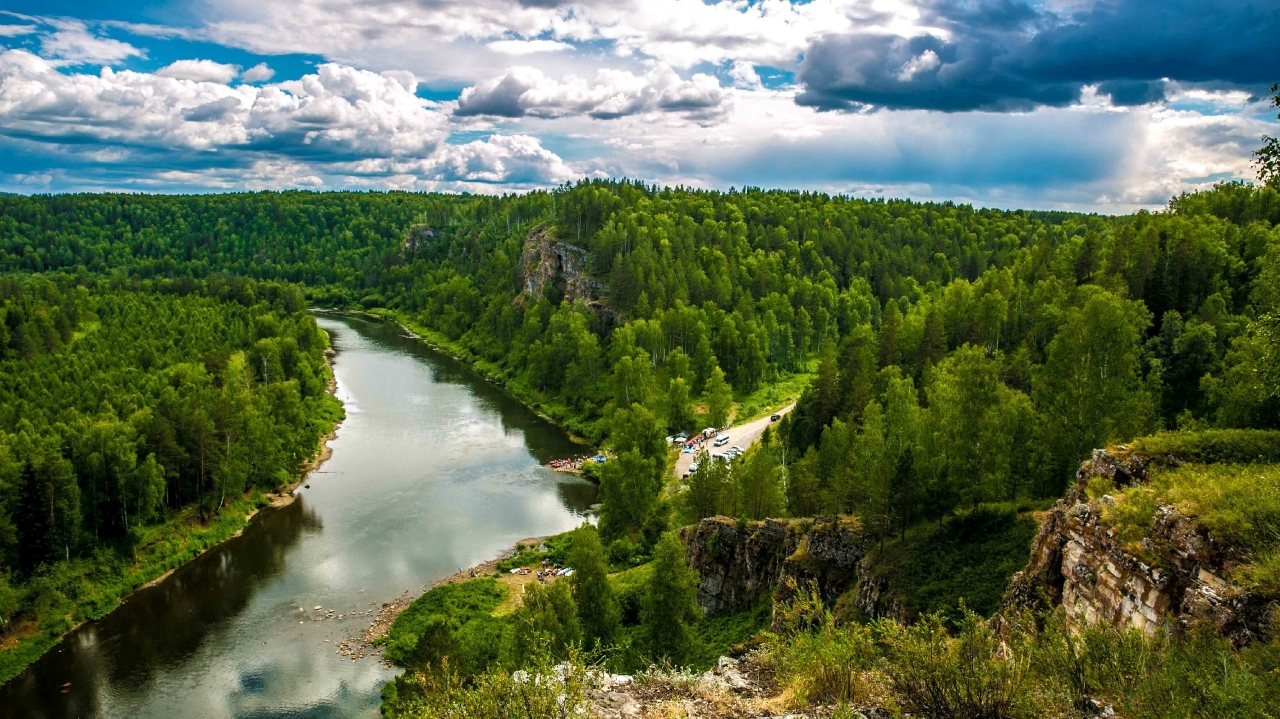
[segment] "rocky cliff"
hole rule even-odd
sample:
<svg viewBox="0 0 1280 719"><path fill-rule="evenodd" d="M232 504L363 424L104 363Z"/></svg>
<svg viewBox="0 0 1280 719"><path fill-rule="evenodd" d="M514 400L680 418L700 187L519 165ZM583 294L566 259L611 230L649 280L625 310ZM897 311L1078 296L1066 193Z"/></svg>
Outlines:
<svg viewBox="0 0 1280 719"><path fill-rule="evenodd" d="M542 297L549 287L553 286L563 292L563 298L571 302L581 300L590 304L598 300L603 285L588 274L586 250L555 239L552 229L545 224L540 224L529 231L524 244L520 264L524 294L537 298Z"/></svg>
<svg viewBox="0 0 1280 719"><path fill-rule="evenodd" d="M865 554L865 544L856 520L850 517L760 521L740 523L727 517L712 517L680 531L687 549L689 563L701 576L696 600L706 615L748 609L763 593L772 592L775 600L789 599L788 578L795 579L795 586L806 587L815 582L825 601L832 602L856 581L858 564Z"/></svg>
<svg viewBox="0 0 1280 719"><path fill-rule="evenodd" d="M1097 451L1079 468L1075 487L1050 510L1032 546L1031 559L1026 569L1011 578L1001 614L1005 616L1024 608L1062 605L1072 626L1102 622L1116 627L1135 626L1150 634L1170 621L1184 627L1197 622L1211 626L1240 646L1267 634L1276 603L1254 594L1231 579L1242 558L1234 549L1222 545L1195 521L1168 504L1157 505L1154 524L1140 544L1140 552L1127 547L1103 518L1109 495L1092 501L1086 491L1092 479L1105 477L1117 488L1147 481L1152 459L1135 456L1122 449ZM1177 463L1176 457L1161 457L1158 462Z"/></svg>

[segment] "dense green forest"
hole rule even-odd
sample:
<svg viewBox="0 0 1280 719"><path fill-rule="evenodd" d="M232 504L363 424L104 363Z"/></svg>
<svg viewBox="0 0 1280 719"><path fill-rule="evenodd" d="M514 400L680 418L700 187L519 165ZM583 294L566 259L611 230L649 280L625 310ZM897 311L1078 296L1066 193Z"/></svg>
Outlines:
<svg viewBox="0 0 1280 719"><path fill-rule="evenodd" d="M1060 495L1080 459L1093 448L1168 427L1274 427L1280 420L1274 377L1280 198L1273 188L1231 184L1173 199L1166 211L1121 217L1000 210L747 189L725 193L592 180L551 191L504 197L294 192L182 197L108 195L5 198L0 201L0 267L17 271L76 270L111 276L174 278L178 286L222 273L302 284L312 304L382 310L447 345L565 424L591 438L610 441L622 461L604 476L606 535L636 539L658 502L666 456L657 438L724 418L730 390L740 398L791 377L814 375L795 412L769 442L770 460L745 458L738 479L698 477L692 515L854 512L887 534L964 504ZM548 283L541 297L524 295L520 260L527 231L548 222L559 239L585 248L603 302L563 302L563 285Z"/></svg>
<svg viewBox="0 0 1280 719"><path fill-rule="evenodd" d="M6 356L4 412L5 560L14 588L60 557L64 565L106 547L136 546L138 528L187 506L200 515L246 487L272 487L311 450L324 421L322 337L301 311L308 304L383 313L471 362L521 398L616 454L598 473L603 509L576 585L600 601L572 609L584 647L620 646L634 664L653 658L686 661L710 644L653 619L661 612L687 613L691 585L671 560L670 526L718 513L740 518L851 514L891 552L945 541L956 511L1058 497L1091 449L1168 429L1280 427L1280 197L1273 188L1234 184L1175 198L1165 211L1123 217L977 209L946 203L889 202L749 188L727 192L655 187L628 181L594 181L514 197L289 192L184 197L105 195L0 198L0 270L9 272L3 340ZM672 478L666 435L764 411L798 394L797 408L731 465L707 461L685 482ZM526 240L537 228L583 250L595 298L567 301L564 278L527 293ZM567 599L552 592L519 616L539 626L569 621ZM941 598L949 592L906 556L900 574ZM474 645L525 657L530 639L477 637ZM416 631L399 650L408 662L435 646ZM759 625L706 627L688 618L695 631L734 637ZM424 628L452 643L461 618ZM1011 513L1001 547L1027 534ZM52 497L47 521L30 514L36 496ZM639 572L605 581L605 573L651 559ZM980 588L989 605L1000 592L994 584Z"/></svg>
<svg viewBox="0 0 1280 719"><path fill-rule="evenodd" d="M6 678L43 650L73 623L112 609L119 597L244 524L246 490L270 490L294 480L301 465L341 413L339 402L327 394L326 337L308 314L297 287L224 277L191 283L165 281L102 281L89 276L54 275L0 276L0 621L21 642L7 646L0 665ZM230 517L217 516L230 505Z"/></svg>

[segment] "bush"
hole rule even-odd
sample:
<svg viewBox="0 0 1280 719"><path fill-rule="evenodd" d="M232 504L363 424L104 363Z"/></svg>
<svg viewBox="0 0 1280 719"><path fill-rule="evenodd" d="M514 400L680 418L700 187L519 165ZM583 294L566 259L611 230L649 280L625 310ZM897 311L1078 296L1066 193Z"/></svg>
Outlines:
<svg viewBox="0 0 1280 719"><path fill-rule="evenodd" d="M1261 463L1280 462L1280 431L1270 430L1227 429L1163 432L1136 439L1130 445L1132 451L1139 456L1155 459L1172 456L1184 462L1205 463Z"/></svg>
<svg viewBox="0 0 1280 719"><path fill-rule="evenodd" d="M783 621L789 630L802 629L786 639L775 637L769 642L778 666L779 679L792 688L792 702L797 709L822 704L841 704L868 705L882 698L873 673L880 663L870 628L860 624L838 629L831 613L825 609L815 588L807 592L795 592L796 599L783 608Z"/></svg>
<svg viewBox="0 0 1280 719"><path fill-rule="evenodd" d="M496 569L500 572L508 572L512 569L522 567L533 567L539 564L546 554L538 549L537 546L526 546L522 545L517 547L516 555L500 561L496 565Z"/></svg>
<svg viewBox="0 0 1280 719"><path fill-rule="evenodd" d="M426 592L401 613L392 624L385 639L386 648L384 655L388 660L401 666L422 668L428 665L440 666L443 656L455 657L453 663L458 670L482 670L493 658L501 642L494 641L499 628L491 613L506 597L508 589L489 577L460 583L443 585Z"/></svg>
<svg viewBox="0 0 1280 719"><path fill-rule="evenodd" d="M575 652L569 659L555 666L547 654L533 657L526 671L512 672L493 668L470 680L456 671L446 661L440 671L410 673L384 686L381 712L388 719L400 717L429 717L441 719L471 719L478 716L487 719L564 719L587 716L587 695L590 679L586 665Z"/></svg>
<svg viewBox="0 0 1280 719"><path fill-rule="evenodd" d="M1030 704L1026 691L1030 662L1025 654L1003 643L978 614L965 610L954 637L949 634L940 615L929 615L917 624L906 629L894 624L882 624L881 640L887 647L888 662L885 670L893 688L908 711L924 717L1001 719L1007 717L1040 716Z"/></svg>
<svg viewBox="0 0 1280 719"><path fill-rule="evenodd" d="M608 558L611 566L623 568L634 566L639 558L644 555L643 548L625 538L619 538L611 542L608 548Z"/></svg>
<svg viewBox="0 0 1280 719"><path fill-rule="evenodd" d="M1150 664L1152 654L1145 635L1135 627L1123 631L1100 627L1088 627L1077 632L1067 625L1065 611L1060 608L1045 619L1043 630L1032 644L1033 669L1040 683L1039 692L1048 701L1068 705L1081 712L1088 711L1090 698L1116 698L1122 693L1117 690L1141 675ZM1027 617L1022 626L1035 626L1034 618Z"/></svg>

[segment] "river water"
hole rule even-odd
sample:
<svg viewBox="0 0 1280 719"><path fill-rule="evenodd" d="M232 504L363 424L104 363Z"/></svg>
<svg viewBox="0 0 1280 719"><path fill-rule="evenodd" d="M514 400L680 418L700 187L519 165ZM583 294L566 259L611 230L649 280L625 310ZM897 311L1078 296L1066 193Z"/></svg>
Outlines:
<svg viewBox="0 0 1280 719"><path fill-rule="evenodd" d="M26 717L377 717L381 686L395 674L374 656L355 661L337 654L333 644L369 625L369 618L309 621L316 605L342 612L364 611L501 552L521 538L565 531L581 523L596 494L592 485L544 468L545 461L584 452L563 431L543 420L464 365L409 338L394 324L346 316L322 315L317 319L333 340L338 394L348 415L331 444L333 454L289 507L261 512L241 536L214 548L154 587L140 591L104 619L84 625L0 691L0 716Z"/></svg>

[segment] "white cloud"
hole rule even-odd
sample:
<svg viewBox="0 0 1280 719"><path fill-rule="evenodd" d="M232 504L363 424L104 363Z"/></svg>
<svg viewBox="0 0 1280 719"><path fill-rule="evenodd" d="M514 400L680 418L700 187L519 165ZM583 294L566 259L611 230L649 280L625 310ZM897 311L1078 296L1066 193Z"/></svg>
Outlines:
<svg viewBox="0 0 1280 719"><path fill-rule="evenodd" d="M77 20L61 19L51 19L44 21L55 29L41 38L41 51L45 57L61 60L65 64L109 64L119 62L131 57L145 57L145 51L124 42L92 34L85 23Z"/></svg>
<svg viewBox="0 0 1280 719"><path fill-rule="evenodd" d="M941 63L940 59L936 53L932 50L926 50L919 55L914 57L903 65L896 77L899 82L908 82L920 72L927 72L937 69Z"/></svg>
<svg viewBox="0 0 1280 719"><path fill-rule="evenodd" d="M575 49L573 45L564 42L549 40L501 40L487 43L486 48L505 55L521 56L538 53L567 51Z"/></svg>
<svg viewBox="0 0 1280 719"><path fill-rule="evenodd" d="M735 60L729 71L729 75L734 81L736 87L747 89L762 89L763 86L760 78L754 67L750 62L739 60Z"/></svg>
<svg viewBox="0 0 1280 719"><path fill-rule="evenodd" d="M475 141L461 145L443 145L437 154L424 163L423 172L430 179L458 182L515 183L542 185L552 185L577 177L578 174L553 153L543 148L537 139L526 135L494 135L484 141Z"/></svg>
<svg viewBox="0 0 1280 719"><path fill-rule="evenodd" d="M25 35L35 33L38 28L34 25L24 25L4 24L0 26L0 37L12 37Z"/></svg>
<svg viewBox="0 0 1280 719"><path fill-rule="evenodd" d="M920 11L908 0L816 0L804 3L776 0L745 2L741 0L586 0L559 2L536 0L358 0L341 4L325 0L228 0L213 7L209 33L220 42L266 54L297 52L318 53L360 63L392 57L420 57L424 43L442 47L481 43L499 55L560 50L563 43L610 43L620 56L646 57L682 69L701 63L717 64L736 60L793 69L811 37L823 33L844 31L856 27L863 31L917 35L928 30L919 26ZM428 64L412 68L421 75L458 75L467 69Z"/></svg>
<svg viewBox="0 0 1280 719"><path fill-rule="evenodd" d="M25 143L43 142L62 155L88 163L126 165L145 161L146 171L127 181L126 186L160 188L179 186L215 189L347 186L485 190L553 185L581 175L532 135L502 133L462 144L447 144L449 117L432 103L413 95L417 82L412 73L389 71L380 74L330 63L297 80L262 86L192 79L197 73L214 74L206 65L179 66L166 75L102 69L98 74L64 72L52 63L23 50L0 51L0 133ZM211 168L198 158L207 150L220 150L228 159Z"/></svg>
<svg viewBox="0 0 1280 719"><path fill-rule="evenodd" d="M264 61L244 71L240 77L243 82L248 83L254 83L268 81L275 75L275 71L268 66Z"/></svg>
<svg viewBox="0 0 1280 719"><path fill-rule="evenodd" d="M156 72L157 76L162 77L189 80L195 82L209 82L223 84L231 82L239 73L239 66L219 63L204 59L196 60L178 60Z"/></svg>
<svg viewBox="0 0 1280 719"><path fill-rule="evenodd" d="M572 75L558 82L536 68L523 66L509 68L506 73L463 90L459 99L456 115L485 115L514 118L529 116L546 118L585 115L598 119L613 119L624 116L660 112L676 113L698 121L715 121L728 110L731 100L714 77L697 73L688 80L682 80L668 65L660 64L646 74L638 76L626 71L600 70L593 84Z"/></svg>
<svg viewBox="0 0 1280 719"><path fill-rule="evenodd" d="M104 68L99 75L60 72L51 63L22 50L11 50L0 54L0 132L65 141L80 138L135 145L203 150L219 147L253 147L294 155L367 156L428 155L447 135L447 117L413 94L405 74L392 77L329 63L295 81L262 87L193 80Z"/></svg>

